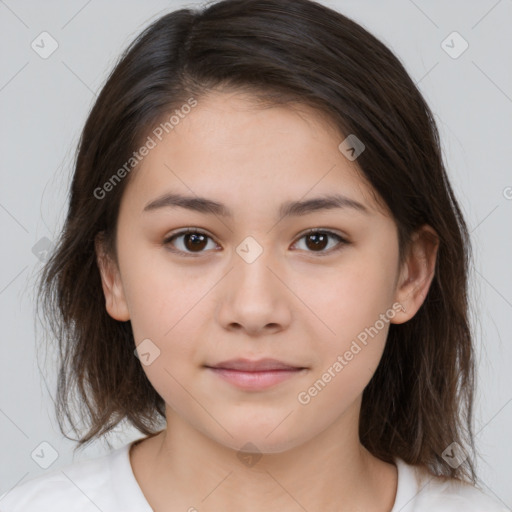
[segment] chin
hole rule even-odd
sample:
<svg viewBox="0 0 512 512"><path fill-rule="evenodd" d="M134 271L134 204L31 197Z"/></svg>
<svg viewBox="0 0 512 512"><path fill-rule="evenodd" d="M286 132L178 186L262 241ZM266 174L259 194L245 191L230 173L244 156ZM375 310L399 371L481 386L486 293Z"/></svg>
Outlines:
<svg viewBox="0 0 512 512"><path fill-rule="evenodd" d="M292 432L289 427L282 425L278 426L282 418L281 418L269 427L267 422L259 423L256 422L251 425L238 425L226 426L232 437L224 431L210 437L216 442L237 452L248 453L277 454L284 452L294 448L307 441L308 437L304 432L301 437L297 437L298 432Z"/></svg>

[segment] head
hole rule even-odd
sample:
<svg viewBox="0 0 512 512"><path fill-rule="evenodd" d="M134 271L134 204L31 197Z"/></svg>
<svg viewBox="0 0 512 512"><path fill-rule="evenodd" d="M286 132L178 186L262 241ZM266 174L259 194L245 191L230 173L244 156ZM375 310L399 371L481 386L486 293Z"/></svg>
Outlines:
<svg viewBox="0 0 512 512"><path fill-rule="evenodd" d="M45 268L40 288L47 314L52 317L62 356L58 393L59 423L64 415L74 424L69 397L75 387L84 403L81 413L89 429L78 438L81 445L102 436L124 419L149 436L174 415L211 438L238 451L248 440L265 453L278 453L300 445L349 418L356 420L360 442L374 455L390 463L395 456L439 474L463 478L474 476L470 458L456 469L446 464L441 454L453 441L472 448L471 419L473 365L466 296L469 244L466 226L446 175L432 113L398 59L369 32L342 15L309 0L226 0L197 11L184 9L166 15L147 28L124 53L103 88L87 120L78 150L68 213L60 241ZM208 368L228 359L272 357L305 370L267 391L245 392L218 379ZM265 435L281 422L284 409L295 411L270 437ZM208 413L196 403L208 403Z"/></svg>

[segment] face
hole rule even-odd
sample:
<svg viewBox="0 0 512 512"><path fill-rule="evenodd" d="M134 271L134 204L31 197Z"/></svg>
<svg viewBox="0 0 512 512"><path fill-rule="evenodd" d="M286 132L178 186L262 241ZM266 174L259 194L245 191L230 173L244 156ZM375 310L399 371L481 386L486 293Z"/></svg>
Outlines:
<svg viewBox="0 0 512 512"><path fill-rule="evenodd" d="M218 92L200 100L197 106L149 152L127 185L120 206L117 235L118 265L100 263L108 312L118 320L130 320L147 377L166 403L168 412L219 443L238 450L249 441L265 452L279 452L304 443L337 424L359 405L361 394L375 372L383 351L390 322L402 323L415 313L421 303L423 287L411 294L416 281L422 278L420 266L398 267L398 233L393 219L376 203L369 187L338 148L343 138L317 114L303 107L301 113L285 107L258 109L248 97ZM219 363L239 359L257 361L265 358L276 360L294 369L254 372L214 369ZM208 208L197 200L202 197L217 204ZM190 198L176 205L178 195ZM331 198L330 207L317 200ZM397 307L397 301L406 307L407 314Z"/></svg>

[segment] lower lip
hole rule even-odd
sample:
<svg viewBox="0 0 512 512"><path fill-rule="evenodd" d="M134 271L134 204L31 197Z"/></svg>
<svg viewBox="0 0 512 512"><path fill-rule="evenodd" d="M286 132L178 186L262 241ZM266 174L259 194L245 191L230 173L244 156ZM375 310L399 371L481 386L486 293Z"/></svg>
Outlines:
<svg viewBox="0 0 512 512"><path fill-rule="evenodd" d="M208 368L220 377L231 384L245 390L262 390L273 386L302 373L306 369L277 370L261 371L255 371L251 372L234 370L221 368Z"/></svg>

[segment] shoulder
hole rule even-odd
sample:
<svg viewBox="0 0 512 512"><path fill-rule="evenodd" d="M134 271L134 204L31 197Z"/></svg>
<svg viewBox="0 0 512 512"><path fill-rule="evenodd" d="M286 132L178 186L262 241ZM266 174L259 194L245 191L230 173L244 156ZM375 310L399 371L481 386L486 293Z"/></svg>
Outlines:
<svg viewBox="0 0 512 512"><path fill-rule="evenodd" d="M402 512L453 512L463 510L467 512L505 512L509 509L493 499L475 486L458 480L439 477L432 475L424 469L407 464L400 460L396 461L399 473L399 486L397 490L397 500L401 503L395 503L394 512L397 505L401 505L395 510L402 510Z"/></svg>
<svg viewBox="0 0 512 512"><path fill-rule="evenodd" d="M427 510L452 511L464 510L466 512L503 512L507 510L505 507L477 488L469 484L454 480L446 482L435 477L425 486L425 490L420 494L418 502Z"/></svg>
<svg viewBox="0 0 512 512"><path fill-rule="evenodd" d="M102 511L118 510L113 506L112 489L112 467L115 462L127 449L126 445L106 455L92 459L73 463L17 485L0 496L0 512L32 512L50 510L54 512L62 512L72 510L77 512Z"/></svg>

